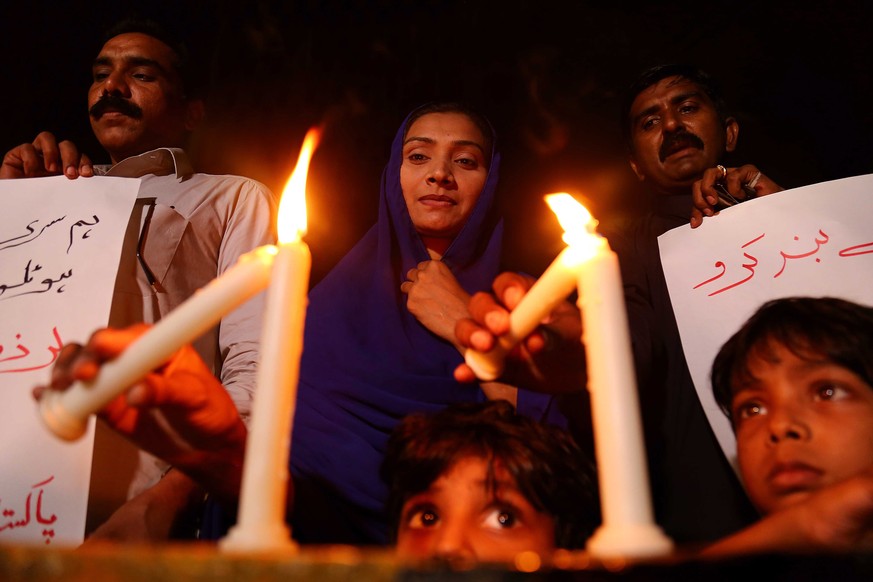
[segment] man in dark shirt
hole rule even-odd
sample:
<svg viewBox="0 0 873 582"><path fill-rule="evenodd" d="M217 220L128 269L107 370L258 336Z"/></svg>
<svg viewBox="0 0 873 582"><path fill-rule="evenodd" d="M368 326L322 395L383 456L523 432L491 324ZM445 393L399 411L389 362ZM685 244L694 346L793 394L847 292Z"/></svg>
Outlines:
<svg viewBox="0 0 873 582"><path fill-rule="evenodd" d="M657 520L677 542L717 539L754 521L754 512L719 445L702 408L686 362L661 263L657 237L671 229L686 224L699 225L704 215L711 216L728 195L715 189L723 186L737 200L781 190L753 165L725 169L724 157L736 148L740 125L729 114L713 80L701 70L682 65L665 65L646 70L630 88L624 104L624 131L632 170L653 194L652 211L610 232L604 232L620 259L632 339Z"/></svg>

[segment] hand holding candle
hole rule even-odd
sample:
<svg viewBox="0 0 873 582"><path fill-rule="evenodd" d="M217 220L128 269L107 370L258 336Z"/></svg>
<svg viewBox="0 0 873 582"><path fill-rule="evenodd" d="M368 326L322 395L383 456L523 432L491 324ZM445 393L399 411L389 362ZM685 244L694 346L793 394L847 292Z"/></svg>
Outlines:
<svg viewBox="0 0 873 582"><path fill-rule="evenodd" d="M135 342L115 360L104 365L95 379L89 382L78 382L65 391L45 391L40 400L40 412L45 423L57 436L72 441L82 436L86 430L88 418L155 368L163 364L174 352L200 335L217 323L222 317L265 288L268 284L271 268L277 249L273 246L264 246L242 256L234 266L168 315Z"/></svg>
<svg viewBox="0 0 873 582"><path fill-rule="evenodd" d="M484 353L469 349L465 352L465 361L480 380L489 381L497 379L503 372L506 355L527 336L562 302L576 289L578 269L593 255L591 245L575 244L564 249L528 291L510 315L509 331L497 338L497 343L491 351ZM568 232L574 232L569 225L580 225L585 232L593 228L591 217L586 208L578 204L567 194L553 194L545 197L547 202L553 210L564 209L562 213L567 224L561 223ZM568 236L578 236L565 234L565 243Z"/></svg>
<svg viewBox="0 0 873 582"><path fill-rule="evenodd" d="M229 394L191 345L186 345L172 354L164 366L149 372L142 382L124 396L115 398L100 410L101 417L109 427L144 450L167 462L199 483L216 498L233 504L238 500L246 435L246 429ZM66 389L77 379L92 380L103 365L124 353L127 348L151 328L145 324L137 324L124 329L106 328L93 333L87 343L81 346L70 345L52 370L52 387L39 387L40 391Z"/></svg>

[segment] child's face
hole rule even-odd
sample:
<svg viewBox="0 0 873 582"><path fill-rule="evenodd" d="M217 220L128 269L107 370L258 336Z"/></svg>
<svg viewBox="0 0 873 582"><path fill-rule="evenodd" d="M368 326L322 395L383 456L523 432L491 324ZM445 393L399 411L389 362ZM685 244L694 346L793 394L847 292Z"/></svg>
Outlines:
<svg viewBox="0 0 873 582"><path fill-rule="evenodd" d="M750 382L736 386L731 408L736 432L740 470L751 500L765 514L798 502L814 491L848 478L873 465L873 388L848 369L827 361L809 361L799 358L783 346L772 342L767 357L763 357L760 348L749 355Z"/></svg>
<svg viewBox="0 0 873 582"><path fill-rule="evenodd" d="M521 493L509 473L497 462L494 467L497 484L496 493L488 487L488 462L482 458L468 457L462 459L432 483L429 489L408 499L403 507L398 530L397 551L399 556L407 558L429 558L436 557L465 563L510 561L520 552L528 550L547 556L555 548L554 521L551 516L536 510Z"/></svg>

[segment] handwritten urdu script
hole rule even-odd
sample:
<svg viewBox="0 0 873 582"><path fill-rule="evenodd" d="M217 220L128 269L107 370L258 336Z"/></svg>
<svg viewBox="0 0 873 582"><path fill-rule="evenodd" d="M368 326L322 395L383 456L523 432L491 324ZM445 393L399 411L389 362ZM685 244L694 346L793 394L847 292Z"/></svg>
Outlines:
<svg viewBox="0 0 873 582"><path fill-rule="evenodd" d="M46 383L52 366L65 343L85 341L92 332L107 323L123 237L139 187L139 179L101 178L69 180L63 177L0 181L0 316L0 462L0 543L31 543L45 545L75 545L83 541L94 430L75 443L62 442L44 428L31 393L33 386Z"/></svg>
<svg viewBox="0 0 873 582"><path fill-rule="evenodd" d="M873 306L873 230L869 225L873 210L873 174L839 180L788 190L729 208L694 230L687 226L676 228L659 237L661 258L687 361L700 399L722 447L730 460L735 458L734 438L728 422L712 397L709 375L711 364L720 347L762 303L770 299L791 296L834 296Z"/></svg>

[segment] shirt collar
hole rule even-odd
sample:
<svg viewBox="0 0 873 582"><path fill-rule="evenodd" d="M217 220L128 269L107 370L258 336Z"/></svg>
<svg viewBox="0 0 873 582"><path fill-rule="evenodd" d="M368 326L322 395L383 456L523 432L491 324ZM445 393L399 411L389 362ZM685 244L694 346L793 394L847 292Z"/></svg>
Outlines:
<svg viewBox="0 0 873 582"><path fill-rule="evenodd" d="M181 179L193 174L193 168L185 152L180 148L160 148L138 155L129 157L113 165L95 165L95 173L99 175L127 177L135 178L150 174L162 176L167 175L175 175L176 178Z"/></svg>

